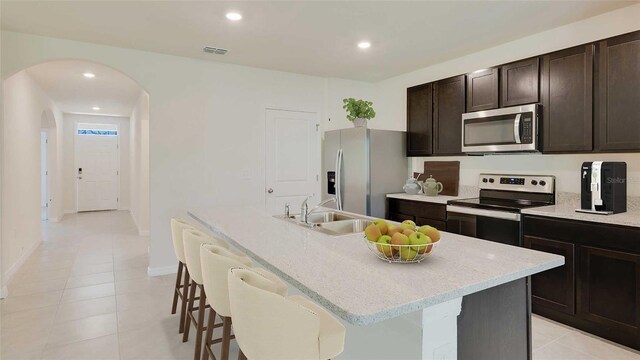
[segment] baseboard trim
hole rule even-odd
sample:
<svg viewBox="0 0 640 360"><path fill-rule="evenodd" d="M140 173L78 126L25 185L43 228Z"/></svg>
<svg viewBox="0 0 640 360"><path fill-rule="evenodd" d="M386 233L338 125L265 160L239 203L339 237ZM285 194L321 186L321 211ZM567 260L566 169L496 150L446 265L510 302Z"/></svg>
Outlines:
<svg viewBox="0 0 640 360"><path fill-rule="evenodd" d="M62 213L67 214L74 214L78 212L75 210L64 210L64 212Z"/></svg>
<svg viewBox="0 0 640 360"><path fill-rule="evenodd" d="M9 284L14 276L23 265L26 261L38 247L42 243L42 239L34 242L29 249L23 253L21 257L11 266L3 276L4 285ZM1 292L5 289L0 289Z"/></svg>
<svg viewBox="0 0 640 360"><path fill-rule="evenodd" d="M177 266L175 265L170 265L172 266L156 267L153 268L149 266L147 272L150 277L154 277L166 275L176 273L177 271Z"/></svg>

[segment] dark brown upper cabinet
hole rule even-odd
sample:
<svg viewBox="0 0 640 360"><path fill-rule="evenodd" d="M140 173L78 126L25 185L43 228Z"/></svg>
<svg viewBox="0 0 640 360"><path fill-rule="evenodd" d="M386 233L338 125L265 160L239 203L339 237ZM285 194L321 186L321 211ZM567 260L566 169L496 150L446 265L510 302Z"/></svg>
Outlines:
<svg viewBox="0 0 640 360"><path fill-rule="evenodd" d="M598 59L596 70L598 74L596 124L596 150L607 151L640 151L640 31L631 33L607 39L599 42L596 55Z"/></svg>
<svg viewBox="0 0 640 360"><path fill-rule="evenodd" d="M458 76L435 82L433 88L433 97L434 151L434 155L454 155L461 154L462 143L461 140L462 129L461 124L462 115L465 111L465 75Z"/></svg>
<svg viewBox="0 0 640 360"><path fill-rule="evenodd" d="M489 69L480 70L467 74L467 86L466 111L469 112L499 108L498 77L498 68L491 68Z"/></svg>
<svg viewBox="0 0 640 360"><path fill-rule="evenodd" d="M500 67L501 71L501 107L515 106L524 104L537 103L539 100L539 58L536 57L507 64Z"/></svg>
<svg viewBox="0 0 640 360"><path fill-rule="evenodd" d="M433 102L433 84L430 83L407 88L407 156L424 156L432 154Z"/></svg>
<svg viewBox="0 0 640 360"><path fill-rule="evenodd" d="M591 44L568 49L545 55L542 60L541 97L543 107L542 126L543 152L588 152L593 150L593 114L592 110L593 100L593 67L594 45Z"/></svg>

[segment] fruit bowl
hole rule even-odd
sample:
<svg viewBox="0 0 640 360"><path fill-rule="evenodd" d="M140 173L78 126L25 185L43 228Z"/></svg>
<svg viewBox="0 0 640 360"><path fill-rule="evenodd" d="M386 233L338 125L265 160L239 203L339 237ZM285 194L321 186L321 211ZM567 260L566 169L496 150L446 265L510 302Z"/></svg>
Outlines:
<svg viewBox="0 0 640 360"><path fill-rule="evenodd" d="M400 224L388 222L385 220L377 219L365 229L364 236L364 240L367 244L368 248L380 259L392 263L418 263L433 252L440 239L440 232L434 227L426 225L418 228L412 220L407 220Z"/></svg>
<svg viewBox="0 0 640 360"><path fill-rule="evenodd" d="M402 245L384 244L372 242L366 239L364 239L371 251L380 259L392 263L418 263L433 252L433 248L439 243L437 242L426 245L421 245L417 246L411 245ZM420 250L416 252L416 248Z"/></svg>

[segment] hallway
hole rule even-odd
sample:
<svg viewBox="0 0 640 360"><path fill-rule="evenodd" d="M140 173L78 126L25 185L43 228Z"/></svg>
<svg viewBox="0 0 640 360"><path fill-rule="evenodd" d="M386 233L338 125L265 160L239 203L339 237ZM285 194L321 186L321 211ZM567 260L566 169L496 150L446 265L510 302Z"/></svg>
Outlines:
<svg viewBox="0 0 640 360"><path fill-rule="evenodd" d="M175 275L151 278L147 276L147 257L148 237L138 236L128 211L110 211L66 215L61 223L43 223L43 241L15 276L9 287L9 297L2 302L2 359L188 359L193 357L193 339L183 344L178 333L178 315L169 315Z"/></svg>

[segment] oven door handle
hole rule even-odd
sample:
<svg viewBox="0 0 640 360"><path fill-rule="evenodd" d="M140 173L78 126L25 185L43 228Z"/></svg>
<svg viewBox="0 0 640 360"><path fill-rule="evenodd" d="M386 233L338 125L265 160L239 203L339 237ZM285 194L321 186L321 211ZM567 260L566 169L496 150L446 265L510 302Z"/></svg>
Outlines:
<svg viewBox="0 0 640 360"><path fill-rule="evenodd" d="M449 212L480 216L495 218L513 221L521 221L521 214L501 211L490 210L474 208L466 207L451 205L447 205L446 209L448 213Z"/></svg>

